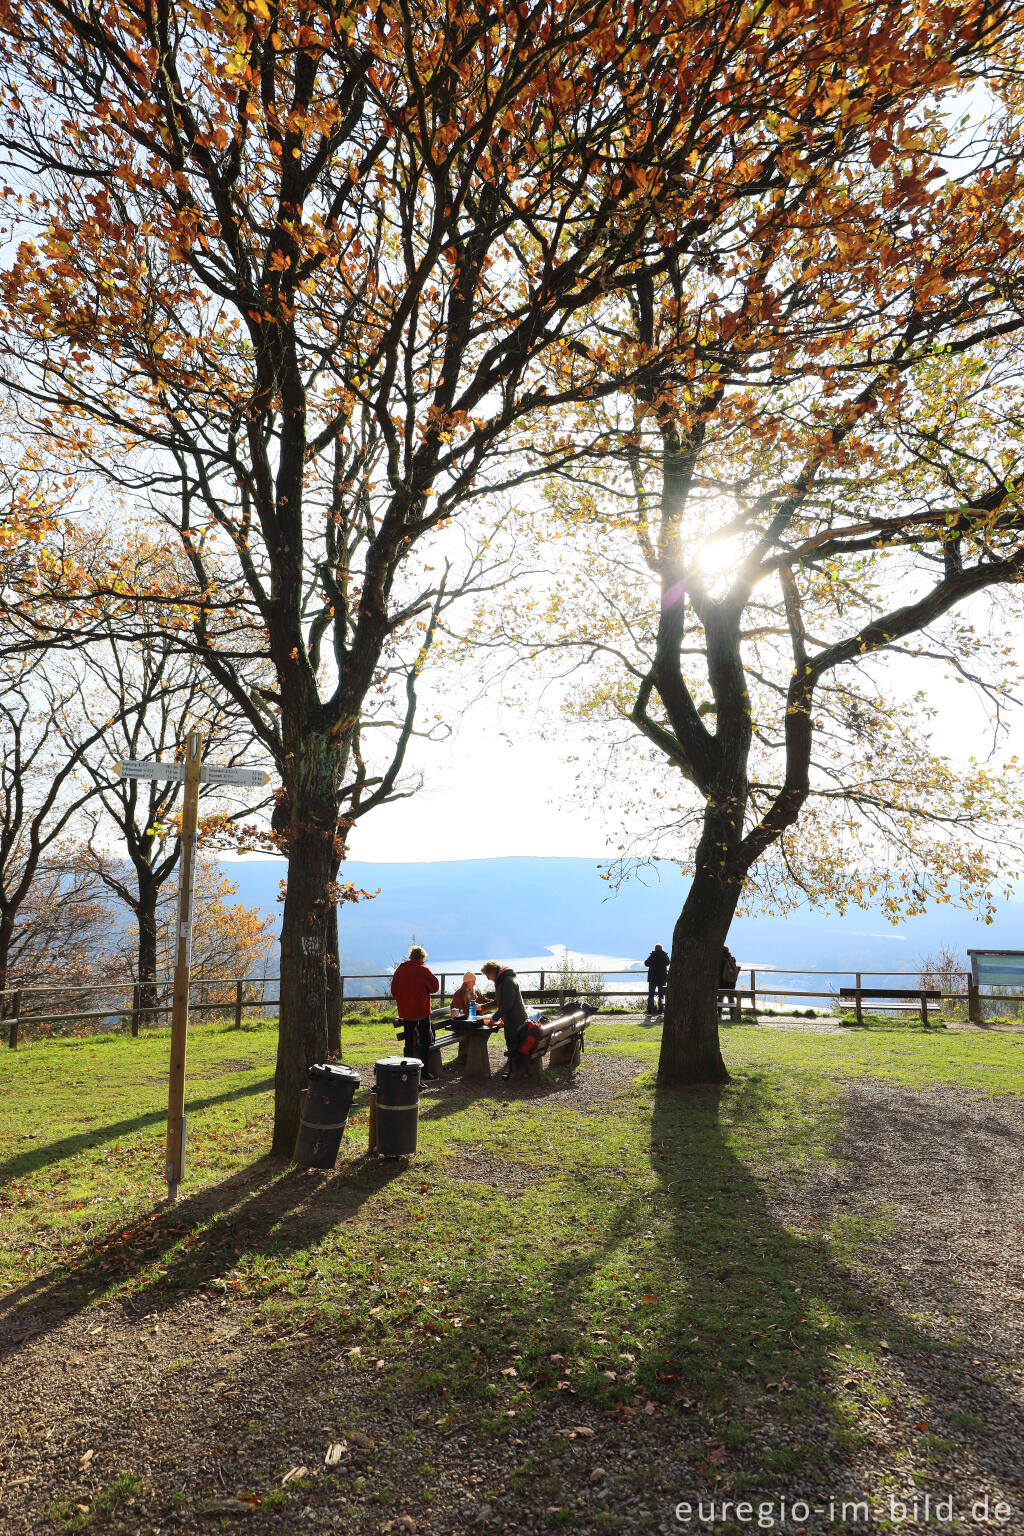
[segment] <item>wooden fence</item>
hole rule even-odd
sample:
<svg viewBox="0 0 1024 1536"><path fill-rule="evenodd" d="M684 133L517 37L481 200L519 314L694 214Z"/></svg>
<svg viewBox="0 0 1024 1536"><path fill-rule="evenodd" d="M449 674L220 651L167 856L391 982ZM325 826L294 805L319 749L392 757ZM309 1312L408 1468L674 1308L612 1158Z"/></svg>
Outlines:
<svg viewBox="0 0 1024 1536"><path fill-rule="evenodd" d="M6 1030L9 1048L16 1048L24 1030L41 1026L73 1026L97 1020L128 1029L132 1035L171 1012L171 979L155 982L157 1002L144 1005L142 984L133 981L106 983L65 982L46 985L17 984L0 990L0 1027ZM916 973L782 968L761 969L743 966L734 988L750 998L751 1012L785 998L803 1004L824 1002L838 1010L840 986L850 977L857 992L869 981L887 978L905 984L917 982ZM574 972L570 979L558 968L519 974L524 999L537 1004L562 1004L573 995L600 997L602 1003L637 1002L648 992L643 970ZM265 1012L278 1006L277 976L198 978L191 980L189 1013L227 1015L239 1028L245 1011ZM390 972L353 974L340 977L341 1003L391 1004ZM1024 993L987 994L976 987L965 970L963 991L943 992L944 1003L967 1004L968 1018L980 1023L983 1011L1024 1002ZM123 999L101 1007L46 1008L46 997L85 999L96 994ZM441 974L436 1006L443 1009L448 999L450 983L461 984L462 974ZM826 987L779 986L780 979L838 978ZM882 1012L903 1012L896 1004L880 1006ZM379 992L363 990L371 982L382 982Z"/></svg>

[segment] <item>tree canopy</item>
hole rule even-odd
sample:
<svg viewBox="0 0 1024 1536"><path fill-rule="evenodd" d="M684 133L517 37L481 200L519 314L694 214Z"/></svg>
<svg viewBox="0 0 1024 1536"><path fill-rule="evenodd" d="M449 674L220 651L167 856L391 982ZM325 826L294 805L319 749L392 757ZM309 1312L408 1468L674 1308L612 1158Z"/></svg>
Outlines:
<svg viewBox="0 0 1024 1536"><path fill-rule="evenodd" d="M281 782L274 828L290 865L283 924L275 1150L291 1151L306 1068L328 1048L327 982L336 879L352 824L399 792L421 673L441 619L457 597L495 585L482 498L588 456L626 468L643 555L663 594L653 659L636 692L635 719L716 807L710 848L744 824L752 721L737 650L740 616L762 579L779 583L797 651L785 729L797 765L820 672L900 637L880 614L809 656L797 611L802 547L820 536L814 489L898 404L910 373L942 346L961 356L1016 330L1016 8L983 0L958 8L820 0L810 7L658 0L643 7L558 0L519 5L236 3L29 0L0 11L0 146L8 162L4 204L19 247L0 284L8 379L29 431L122 499L138 538L167 540L180 554L175 580L73 571L76 602L94 585L120 596L140 635L159 629L199 656L276 763ZM714 453L750 534L731 597L717 599L686 559L681 518L702 456ZM947 176L941 102L980 81L1006 105L1000 141L970 152L962 175ZM680 670L689 610L706 632L717 723L711 731ZM767 847L803 804L805 770L797 766L748 837ZM930 602L937 609L985 584L969 559ZM465 552L453 552L450 524L483 520ZM652 493L646 462L653 433L661 485ZM884 529L837 533L871 548Z"/></svg>

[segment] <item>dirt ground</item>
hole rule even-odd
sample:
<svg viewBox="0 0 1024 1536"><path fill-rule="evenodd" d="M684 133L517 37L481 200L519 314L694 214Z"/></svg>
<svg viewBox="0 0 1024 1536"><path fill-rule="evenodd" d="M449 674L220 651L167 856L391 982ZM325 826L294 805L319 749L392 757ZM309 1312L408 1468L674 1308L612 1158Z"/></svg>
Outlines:
<svg viewBox="0 0 1024 1536"><path fill-rule="evenodd" d="M206 1293L80 1311L30 1299L5 1309L0 1329L0 1529L8 1536L87 1530L181 1536L221 1529L271 1536L310 1532L388 1533L541 1532L563 1523L577 1530L667 1533L685 1528L673 1513L679 1500L722 1498L743 1457L684 1418L623 1408L607 1414L561 1390L542 1397L532 1422L484 1444L459 1421L458 1404L377 1385L374 1369L357 1368L323 1336L284 1335L254 1324L255 1310ZM802 1230L842 1214L882 1224L885 1236L871 1242L864 1273L881 1305L932 1341L923 1351L892 1349L884 1401L867 1393L859 1408L867 1430L837 1460L833 1437L821 1428L824 1464L790 1484L781 1470L773 1496L825 1501L803 1521L767 1526L819 1536L844 1528L826 1509L830 1496L869 1489L881 1503L858 1528L929 1532L951 1527L930 1512L894 1520L883 1493L912 1479L926 1441L930 1486L944 1487L955 1504L952 1530L1024 1532L1024 1185L1024 1106L1014 1099L987 1100L950 1086L916 1091L872 1077L844 1084L844 1124L838 1157L797 1187L781 1183L766 1194L777 1221ZM115 1499L108 1491L128 1468L137 1482ZM988 1519L969 1513L979 1489L990 1498ZM271 1478L280 1490L276 1501L255 1500ZM997 1520L991 1512L1001 1498L1012 1514ZM753 1527L718 1520L718 1531Z"/></svg>

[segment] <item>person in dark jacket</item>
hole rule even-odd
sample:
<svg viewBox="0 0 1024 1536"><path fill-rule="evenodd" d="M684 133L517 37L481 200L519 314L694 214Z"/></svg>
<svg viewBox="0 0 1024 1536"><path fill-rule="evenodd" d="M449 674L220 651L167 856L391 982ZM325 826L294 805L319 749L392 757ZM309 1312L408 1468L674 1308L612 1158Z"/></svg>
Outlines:
<svg viewBox="0 0 1024 1536"><path fill-rule="evenodd" d="M408 959L397 966L392 978L390 991L396 999L399 1023L404 1036L403 1050L407 1057L420 1059L423 1063L422 1082L437 1082L437 1076L429 1072L429 1058L434 1036L431 1020L431 996L439 991L440 981L426 966L426 952L421 946L415 945L410 948Z"/></svg>
<svg viewBox="0 0 1024 1536"><path fill-rule="evenodd" d="M727 946L723 946L719 970L719 988L718 1011L720 1015L724 1010L728 1012L734 1021L738 1021L740 1017L739 1001L734 989L739 975L740 965Z"/></svg>
<svg viewBox="0 0 1024 1536"><path fill-rule="evenodd" d="M492 1025L503 1022L508 1066L503 1076L508 1079L515 1064L515 1055L527 1027L527 1014L515 972L509 967L492 960L485 963L481 968L483 973L495 987L495 1008L490 1021Z"/></svg>
<svg viewBox="0 0 1024 1536"><path fill-rule="evenodd" d="M664 997L669 967L669 957L660 944L656 944L646 960L648 987L647 1015L664 1014ZM655 994L657 994L657 1007L655 1007Z"/></svg>

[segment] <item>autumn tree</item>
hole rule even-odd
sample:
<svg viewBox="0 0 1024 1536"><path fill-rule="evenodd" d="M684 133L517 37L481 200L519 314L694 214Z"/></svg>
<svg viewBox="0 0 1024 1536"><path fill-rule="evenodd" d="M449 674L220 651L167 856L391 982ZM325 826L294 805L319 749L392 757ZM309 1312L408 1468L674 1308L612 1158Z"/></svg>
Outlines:
<svg viewBox="0 0 1024 1536"><path fill-rule="evenodd" d="M832 901L880 898L894 916L934 899L976 898L1020 860L1020 765L984 760L992 743L970 741L975 760L956 764L928 741L945 699L937 674L975 686L994 719L1016 688L1024 527L1020 506L1024 271L1021 266L1020 108L1014 19L899 119L841 147L831 168L807 166L804 140L815 114L777 105L793 212L766 237L753 218L604 317L651 349L691 350L673 380L577 416L578 465L550 487L550 509L564 536L567 563L552 583L535 644L592 660L597 668L570 708L629 729L650 772L624 781L648 786L648 818L692 877L673 937L659 1075L681 1084L725 1081L715 1008L719 958L743 892L797 890ZM821 79L821 99L857 101L857 71ZM974 87L965 121L962 91Z"/></svg>
<svg viewBox="0 0 1024 1536"><path fill-rule="evenodd" d="M79 709L82 679L71 664L57 666L47 652L0 658L0 992L6 987L12 956L39 952L38 934L45 931L45 912L39 910L47 889L58 887L79 908L95 899L95 889L73 895L80 882L89 883L80 857L70 863L64 851L97 789L83 769L84 756L101 742L114 720L124 715L124 705L118 701L107 717L85 723ZM75 744L69 751L64 733L74 723Z"/></svg>
<svg viewBox="0 0 1024 1536"><path fill-rule="evenodd" d="M67 985L73 998L73 983L86 979L93 983L114 975L117 968L116 926L112 925L108 898L81 845L69 840L52 845L36 867L32 881L16 912L8 953L8 985L58 987ZM62 1011L50 997L45 1012Z"/></svg>
<svg viewBox="0 0 1024 1536"><path fill-rule="evenodd" d="M75 751L76 735L94 719L109 718L121 704L132 703L132 712L120 716L82 760L83 771L97 793L83 814L83 837L93 869L107 891L130 910L137 943L131 970L141 989L142 1012L155 1005L158 969L158 907L165 885L172 882L179 864L182 781L123 778L116 773L119 760L181 761L188 730L200 730L205 761L252 763L253 743L247 723L212 690L208 669L158 633L148 645L130 646L118 637L116 621L95 637L81 655L82 689L79 718L63 732L68 751ZM208 836L214 829L222 842L234 823L251 823L254 813L251 793L234 809L222 796L211 826L210 790L202 797ZM56 625L49 636L55 644Z"/></svg>
<svg viewBox="0 0 1024 1536"><path fill-rule="evenodd" d="M984 3L942 13L941 40L911 4L836 4L764 9L731 0L705 7L655 0L644 8L558 0L526 6L264 3L218 5L117 0L100 13L80 0L29 0L2 13L2 95L11 218L25 237L0 285L12 383L40 428L158 517L192 565L188 592L149 592L152 603L189 617L192 642L276 761L283 782L275 828L290 861L281 950L281 1011L274 1150L291 1152L306 1066L326 1049L326 965L333 881L353 823L395 793L414 723L417 678L440 615L475 574L446 567L444 527L477 495L530 474L521 430L533 415L648 382L693 346L685 303L657 345L593 308L602 295L658 292L680 272L712 286L718 259L816 209L815 177L899 127L909 102L933 94L1006 28L1009 7ZM254 626L275 671L272 687L252 686L247 669ZM558 370L541 366L557 343Z"/></svg>
<svg viewBox="0 0 1024 1536"><path fill-rule="evenodd" d="M239 885L230 878L213 852L199 852L195 868L191 973L193 981L209 983L218 979L259 978L274 945L276 918L231 899L238 895ZM176 892L166 886L158 892L156 908L154 974L165 982L173 972L176 952ZM139 951L136 920L118 948L130 974L139 981L144 979L137 969ZM234 987L221 993L225 1002L234 998Z"/></svg>

